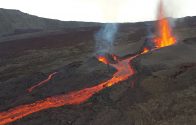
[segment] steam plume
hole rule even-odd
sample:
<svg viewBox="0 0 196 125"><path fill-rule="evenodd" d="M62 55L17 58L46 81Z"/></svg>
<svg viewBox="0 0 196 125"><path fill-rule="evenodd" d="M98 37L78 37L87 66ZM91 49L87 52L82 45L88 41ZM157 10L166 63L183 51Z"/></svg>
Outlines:
<svg viewBox="0 0 196 125"><path fill-rule="evenodd" d="M115 39L115 36L118 30L118 24L112 23L108 23L106 24L95 34L96 46L96 53L110 53L112 51L114 39Z"/></svg>

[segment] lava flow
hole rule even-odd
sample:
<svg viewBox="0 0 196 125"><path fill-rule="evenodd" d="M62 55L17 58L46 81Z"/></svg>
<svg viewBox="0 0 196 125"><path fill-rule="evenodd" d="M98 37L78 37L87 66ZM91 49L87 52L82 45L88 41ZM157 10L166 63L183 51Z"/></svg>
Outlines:
<svg viewBox="0 0 196 125"><path fill-rule="evenodd" d="M98 57L97 55L97 59L101 62L105 64L109 64L109 63L106 57L104 56L99 55Z"/></svg>
<svg viewBox="0 0 196 125"><path fill-rule="evenodd" d="M2 125L15 121L33 113L46 109L50 108L59 107L65 105L73 105L80 104L84 102L94 95L96 93L102 90L107 87L109 87L115 84L117 84L127 79L135 74L135 70L133 68L130 64L131 61L135 58L140 55L148 52L149 50L146 48L144 48L144 51L140 54L128 58L123 60L117 60L117 63L113 64L109 63L109 61L103 56L101 56L97 59L102 62L104 62L103 63L114 67L117 71L113 76L112 78L105 82L99 84L95 86L72 92L65 94L49 97L43 100L37 101L33 103L19 106L8 110L9 111L0 112L0 125ZM171 34L171 28L169 27L169 23L167 19L168 18L165 18L163 13L162 2L160 5L159 17L159 21L158 26L159 36L154 39L154 41L156 49L157 49L175 44L176 40ZM116 58L115 56L114 61Z"/></svg>
<svg viewBox="0 0 196 125"><path fill-rule="evenodd" d="M170 26L169 23L168 19L165 17L165 13L163 7L162 1L160 1L159 9L158 18L158 37L154 38L154 43L156 48L160 48L168 46L170 46L176 43L176 39L173 35L172 37L172 31Z"/></svg>
<svg viewBox="0 0 196 125"><path fill-rule="evenodd" d="M64 94L56 96L49 97L43 100L37 101L33 103L19 106L8 110L9 111L1 112L0 113L0 125L3 125L12 122L16 120L24 117L35 112L46 109L51 108L57 107L65 105L73 105L80 104L84 102L91 97L96 93L107 87L109 87L111 86L127 79L136 73L135 72L134 70L129 63L130 63L131 60L138 56L137 54L136 56L135 56L122 60L115 64L109 64L117 69L117 71L113 76L112 78L105 82L104 82L92 87L83 89L78 91L71 92L67 94Z"/></svg>
<svg viewBox="0 0 196 125"><path fill-rule="evenodd" d="M50 74L47 79L44 80L31 87L26 90L29 92L31 92L36 88L46 83L51 80L54 75L58 73L57 72L53 72L55 73Z"/></svg>
<svg viewBox="0 0 196 125"><path fill-rule="evenodd" d="M148 48L144 47L142 54L146 53L150 51Z"/></svg>

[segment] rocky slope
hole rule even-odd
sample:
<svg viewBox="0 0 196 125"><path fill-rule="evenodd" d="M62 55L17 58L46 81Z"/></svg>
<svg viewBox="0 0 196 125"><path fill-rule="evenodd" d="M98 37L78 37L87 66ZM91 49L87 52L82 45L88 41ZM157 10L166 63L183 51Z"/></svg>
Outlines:
<svg viewBox="0 0 196 125"><path fill-rule="evenodd" d="M196 125L196 111L195 107L196 101L196 71L196 27L194 22L190 21L187 25L186 20L196 20L190 17L183 19L177 20L176 26L173 30L178 41L176 45L160 49L146 54L134 59L132 63L137 72L136 75L120 84L107 88L96 94L83 104L72 106L65 106L49 109L35 113L9 124L14 125L69 125L109 125L107 124L117 125ZM94 45L95 47L94 35L100 28L87 27L89 28L78 28L71 30L57 31L55 34L17 40L16 38L6 42L0 43L0 111L5 111L11 108L19 105L31 103L48 97L61 94L67 92L93 86L101 82L109 79L116 70L112 69L108 72L107 66L97 61L94 54ZM125 24L121 25L116 37L114 50L116 54L123 56L132 55L138 52L143 45L146 35L146 27L145 23L138 23L136 24ZM60 75L49 82L37 88L31 93L26 92L27 88L46 78L50 72L60 71ZM131 86L134 81L135 87Z"/></svg>
<svg viewBox="0 0 196 125"><path fill-rule="evenodd" d="M0 36L4 35L19 34L23 33L36 32L46 30L51 30L67 28L71 28L86 27L97 25L96 23L81 22L67 21L68 22L63 21L48 19L35 16L24 13L18 10L16 10L4 9L0 8Z"/></svg>

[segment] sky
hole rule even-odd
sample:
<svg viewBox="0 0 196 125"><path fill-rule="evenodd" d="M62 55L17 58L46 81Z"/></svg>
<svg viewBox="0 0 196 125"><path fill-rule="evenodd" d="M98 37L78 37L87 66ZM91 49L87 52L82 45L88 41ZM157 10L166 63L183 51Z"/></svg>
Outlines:
<svg viewBox="0 0 196 125"><path fill-rule="evenodd" d="M160 0L0 0L0 8L13 9L21 10L23 12L27 13L41 17L56 19L67 21L76 21L99 22L136 22L154 20L156 19L157 7ZM163 0L166 11L168 16L173 17L177 17L192 16L196 15L196 0Z"/></svg>

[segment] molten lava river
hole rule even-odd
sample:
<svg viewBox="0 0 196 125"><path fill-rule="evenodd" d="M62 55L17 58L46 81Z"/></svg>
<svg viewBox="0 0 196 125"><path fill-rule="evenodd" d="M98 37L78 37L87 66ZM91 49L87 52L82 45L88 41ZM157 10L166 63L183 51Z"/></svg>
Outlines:
<svg viewBox="0 0 196 125"><path fill-rule="evenodd" d="M16 120L24 117L35 112L46 109L51 108L57 107L65 105L74 105L83 103L85 101L91 97L96 93L107 87L109 87L120 82L125 80L132 76L135 72L130 63L131 60L138 56L137 54L136 56L135 56L122 60L115 64L109 64L117 69L117 71L113 76L112 78L105 82L104 82L92 87L83 89L78 91L71 92L66 94L59 95L51 97L49 97L43 100L37 101L31 104L22 105L11 109L7 111L3 112L0 113L0 125L6 124L12 122ZM51 78L52 75L56 74L57 73L53 73L51 76L50 74L49 77L47 80ZM101 59L102 61L104 57L101 57Z"/></svg>
<svg viewBox="0 0 196 125"><path fill-rule="evenodd" d="M115 84L117 84L127 79L135 74L135 71L131 65L131 61L138 56L146 53L151 50L149 50L144 47L143 52L141 53L123 60L118 60L116 64L112 64L103 56L102 56L97 59L105 64L109 65L115 68L116 68L117 72L114 74L112 78L107 81L104 82L92 87L83 89L81 90L71 92L60 95L49 97L43 100L40 100L30 104L22 105L9 109L8 111L0 112L0 125L4 125L22 118L33 113L46 109L50 108L59 107L65 105L73 105L80 104L84 102L94 95L96 93L102 90L107 87L109 87ZM158 36L154 38L154 41L155 49L158 49L166 46L170 46L174 44L175 44L176 40L175 39L172 35L167 18L164 18L164 12L163 14L162 4L160 4L158 28L158 32L159 32ZM57 72L50 74L48 78L47 79L28 89L29 93L30 92L37 87L43 84L44 84L52 78L56 73Z"/></svg>

